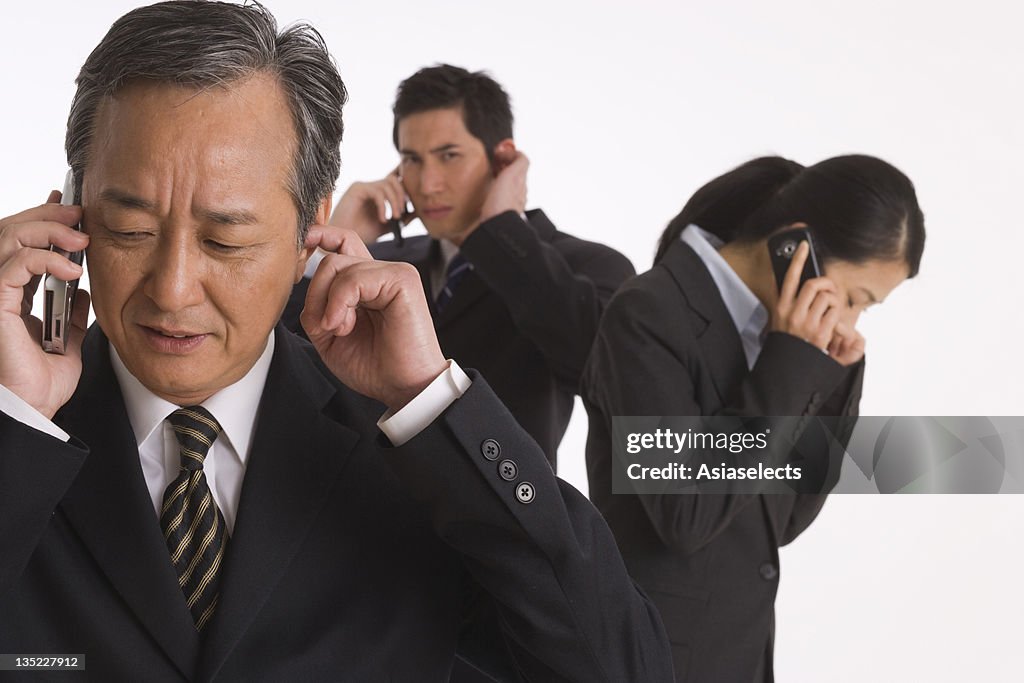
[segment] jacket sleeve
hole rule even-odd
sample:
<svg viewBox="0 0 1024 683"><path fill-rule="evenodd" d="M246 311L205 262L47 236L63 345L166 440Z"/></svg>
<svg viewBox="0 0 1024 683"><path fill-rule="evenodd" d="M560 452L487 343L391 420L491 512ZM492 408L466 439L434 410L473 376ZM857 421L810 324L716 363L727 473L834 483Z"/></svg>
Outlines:
<svg viewBox="0 0 1024 683"><path fill-rule="evenodd" d="M17 580L42 537L58 504L76 477L88 453L88 449L76 440L66 443L40 431L27 426L0 411L0 593L6 591Z"/></svg>
<svg viewBox="0 0 1024 683"><path fill-rule="evenodd" d="M821 421L827 425L837 442L845 448L849 444L859 411L859 402L862 392L865 363L864 359L850 367L840 385L827 400L820 410ZM780 545L787 545L808 528L820 512L827 497L827 493L798 495L786 528L780 539ZM831 463L830 474L824 489L830 491L838 482L841 462Z"/></svg>
<svg viewBox="0 0 1024 683"><path fill-rule="evenodd" d="M535 228L512 210L484 222L461 244L460 251L474 267L476 273L505 304L520 331L535 343L547 360L556 377L576 393L582 370L604 308L616 289L636 272L627 258L607 246L567 237L556 243L545 241Z"/></svg>
<svg viewBox="0 0 1024 683"><path fill-rule="evenodd" d="M554 476L541 449L520 427L478 374L471 387L436 422L401 447L388 448L384 456L414 498L423 504L439 537L460 554L470 575L496 605L498 626L520 676L527 680L609 681L673 681L669 643L656 609L630 580L611 532L600 514L583 495Z"/></svg>
<svg viewBox="0 0 1024 683"><path fill-rule="evenodd" d="M709 414L747 416L792 416L813 415L826 397L840 384L846 370L816 348L789 334L770 333L754 366L721 410L708 412L698 402L697 382L702 381L700 370L703 362L695 335L682 310L682 300L642 286L627 286L611 301L597 335L583 379L583 398L592 414L603 421L603 431L610 435L612 416L705 416ZM684 495L670 493L637 495L661 541L668 546L689 553L695 552L714 539L758 494L708 494ZM611 457L602 466L614 467Z"/></svg>

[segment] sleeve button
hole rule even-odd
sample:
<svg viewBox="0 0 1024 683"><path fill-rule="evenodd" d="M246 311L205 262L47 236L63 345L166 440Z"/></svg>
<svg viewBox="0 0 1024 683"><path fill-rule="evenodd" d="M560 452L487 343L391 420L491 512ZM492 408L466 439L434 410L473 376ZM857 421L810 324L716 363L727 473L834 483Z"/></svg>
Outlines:
<svg viewBox="0 0 1024 683"><path fill-rule="evenodd" d="M514 461L507 459L498 464L498 471L501 478L507 481L511 481L517 477L518 473L518 467Z"/></svg>
<svg viewBox="0 0 1024 683"><path fill-rule="evenodd" d="M496 460L499 457L501 450L500 444L494 439L487 439L481 443L481 453L487 460L492 461Z"/></svg>
<svg viewBox="0 0 1024 683"><path fill-rule="evenodd" d="M533 485L528 482L520 482L516 487L516 496L518 501L524 504L529 504L535 499L535 490Z"/></svg>

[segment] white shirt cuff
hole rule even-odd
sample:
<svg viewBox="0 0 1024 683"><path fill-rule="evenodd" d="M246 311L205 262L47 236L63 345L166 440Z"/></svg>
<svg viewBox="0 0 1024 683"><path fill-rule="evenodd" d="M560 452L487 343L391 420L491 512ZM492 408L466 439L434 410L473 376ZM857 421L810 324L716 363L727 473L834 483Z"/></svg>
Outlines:
<svg viewBox="0 0 1024 683"><path fill-rule="evenodd" d="M419 394L400 410L394 414L390 409L378 420L377 425L395 446L400 446L414 437L435 420L457 399L465 393L473 382L454 360L448 360L448 367Z"/></svg>
<svg viewBox="0 0 1024 683"><path fill-rule="evenodd" d="M13 419L32 428L50 435L65 442L70 441L70 436L4 385L0 384L0 410Z"/></svg>

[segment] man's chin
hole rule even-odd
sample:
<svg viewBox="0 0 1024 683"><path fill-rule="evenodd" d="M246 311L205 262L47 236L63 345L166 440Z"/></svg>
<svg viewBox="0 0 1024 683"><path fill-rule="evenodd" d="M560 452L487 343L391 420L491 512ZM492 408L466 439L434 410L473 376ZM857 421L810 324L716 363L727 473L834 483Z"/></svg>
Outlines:
<svg viewBox="0 0 1024 683"><path fill-rule="evenodd" d="M176 368L169 367L165 364L158 368L146 368L142 371L136 372L129 368L134 377L148 390L162 399L180 405L195 405L204 401L216 392L209 381L209 377L202 373L197 373L196 366Z"/></svg>
<svg viewBox="0 0 1024 683"><path fill-rule="evenodd" d="M145 388L160 398L179 405L197 405L217 391L212 387L216 375L200 357L160 353L147 348L144 344L134 343L126 353L115 344L114 347L128 372Z"/></svg>
<svg viewBox="0 0 1024 683"><path fill-rule="evenodd" d="M455 228L448 226L431 226L424 224L425 227L430 237L436 240L445 240L459 245L468 232L466 228Z"/></svg>

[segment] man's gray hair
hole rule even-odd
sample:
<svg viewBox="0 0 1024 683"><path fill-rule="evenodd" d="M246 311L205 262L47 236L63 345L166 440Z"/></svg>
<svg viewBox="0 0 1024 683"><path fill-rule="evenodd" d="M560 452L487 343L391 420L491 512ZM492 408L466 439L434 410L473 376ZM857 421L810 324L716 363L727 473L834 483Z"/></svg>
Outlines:
<svg viewBox="0 0 1024 683"><path fill-rule="evenodd" d="M103 100L131 82L143 80L203 89L224 86L261 72L277 77L289 105L296 133L296 146L289 190L296 205L300 246L322 200L332 191L340 169L340 145L343 131L342 112L348 93L319 33L308 24L293 25L279 34L274 16L258 3L243 5L201 0L175 0L136 9L117 20L85 62L76 81L77 89L69 113L65 146L69 164L74 171L76 201L80 201L84 172L88 163L97 114Z"/></svg>

